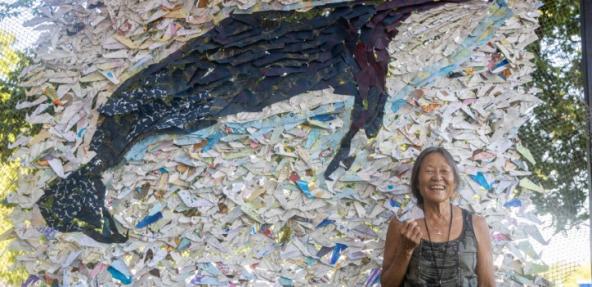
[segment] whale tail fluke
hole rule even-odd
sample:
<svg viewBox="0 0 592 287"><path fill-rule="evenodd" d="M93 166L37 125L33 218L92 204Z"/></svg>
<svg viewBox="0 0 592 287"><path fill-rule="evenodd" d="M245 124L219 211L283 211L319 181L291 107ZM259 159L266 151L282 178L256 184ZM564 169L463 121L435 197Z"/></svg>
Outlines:
<svg viewBox="0 0 592 287"><path fill-rule="evenodd" d="M84 233L99 242L108 243L125 242L128 238L119 233L113 219L108 211L104 206L105 196L105 187L102 182L101 177L101 172L97 172L96 167L92 162L74 172L64 179L57 179L52 182L37 203L44 218L48 226L62 232L74 232L79 231Z"/></svg>

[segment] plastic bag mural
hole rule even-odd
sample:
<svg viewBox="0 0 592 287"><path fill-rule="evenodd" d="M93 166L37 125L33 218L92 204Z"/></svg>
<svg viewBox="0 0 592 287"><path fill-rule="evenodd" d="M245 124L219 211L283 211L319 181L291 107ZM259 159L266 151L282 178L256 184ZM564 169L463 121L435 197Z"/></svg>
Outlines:
<svg viewBox="0 0 592 287"><path fill-rule="evenodd" d="M536 3L453 1L462 3L389 1L384 3L203 1L89 2L87 6L63 1L42 4L42 15L27 23L50 31L39 40L36 62L22 73L22 85L31 99L17 108L30 108L29 122L44 124L38 136L17 138L17 157L36 172L20 178L18 191L8 198L16 204L13 248L25 251L17 260L32 274L26 284L42 280L82 286L95 282L105 284L174 285L372 285L378 282L387 222L392 216L407 217L414 209L407 184L413 159L425 146L442 145L450 150L460 165L464 183L457 204L484 215L491 227L498 276L503 284L528 284L539 260L528 240L544 241L537 228L538 219L528 211L529 199L513 197L516 189L545 192L528 180L528 152L516 140L516 131L539 100L522 85L530 81L531 55L523 48L536 39Z"/></svg>

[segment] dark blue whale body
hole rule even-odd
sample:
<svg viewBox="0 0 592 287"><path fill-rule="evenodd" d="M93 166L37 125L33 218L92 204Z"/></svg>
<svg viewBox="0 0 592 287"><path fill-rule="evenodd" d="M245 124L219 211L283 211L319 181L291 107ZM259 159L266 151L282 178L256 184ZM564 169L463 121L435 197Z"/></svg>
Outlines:
<svg viewBox="0 0 592 287"><path fill-rule="evenodd" d="M125 242L127 237L118 232L112 217L104 205L105 187L101 180L102 172L120 163L125 153L136 143L147 136L162 133L189 133L215 124L219 118L241 112L256 112L269 105L308 91L332 87L336 93L355 97L351 126L325 173L326 178L339 167L340 162L347 163L351 139L362 128L369 137L374 137L381 126L386 99L385 84L389 59L388 45L398 32L396 27L414 11L430 9L446 2L463 2L467 0L434 1L430 0L393 0L386 2L351 2L319 6L305 13L269 11L250 14L232 15L207 33L190 41L176 52L125 81L100 109L101 121L91 143L91 149L97 153L91 161L72 173L65 179L57 179L51 182L38 202L41 212L49 226L63 232L81 231L99 242L114 243Z"/></svg>

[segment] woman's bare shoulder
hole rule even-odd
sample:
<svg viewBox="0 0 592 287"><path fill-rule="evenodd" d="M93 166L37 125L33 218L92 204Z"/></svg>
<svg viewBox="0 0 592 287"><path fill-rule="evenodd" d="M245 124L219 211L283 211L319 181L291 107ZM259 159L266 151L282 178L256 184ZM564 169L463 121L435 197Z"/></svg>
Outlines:
<svg viewBox="0 0 592 287"><path fill-rule="evenodd" d="M472 217L473 224L476 228L480 228L487 227L487 224L485 218L482 216L477 214L473 214Z"/></svg>
<svg viewBox="0 0 592 287"><path fill-rule="evenodd" d="M479 241L483 240L480 238L488 238L489 232L489 227L484 217L480 215L474 214L472 217L472 221L474 230L476 235L477 235L477 240Z"/></svg>

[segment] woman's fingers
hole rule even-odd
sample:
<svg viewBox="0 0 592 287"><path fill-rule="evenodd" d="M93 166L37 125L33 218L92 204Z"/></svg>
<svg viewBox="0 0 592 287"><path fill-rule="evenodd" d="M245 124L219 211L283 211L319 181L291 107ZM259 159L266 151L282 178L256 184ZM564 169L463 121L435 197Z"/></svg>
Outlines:
<svg viewBox="0 0 592 287"><path fill-rule="evenodd" d="M407 222L405 225L404 229L402 233L406 238L410 239L413 233L415 228L418 225L414 222Z"/></svg>
<svg viewBox="0 0 592 287"><path fill-rule="evenodd" d="M412 239L416 244L419 244L420 240L421 240L422 234L421 230L418 225L417 227L416 225L416 229L415 227Z"/></svg>
<svg viewBox="0 0 592 287"><path fill-rule="evenodd" d="M404 233L405 235L407 231L409 226L409 222L403 222L402 226L400 230L400 232L403 236Z"/></svg>
<svg viewBox="0 0 592 287"><path fill-rule="evenodd" d="M404 241L406 241L406 245L411 247L414 248L418 245L422 235L421 230L418 224L414 221L410 221L412 222L407 222L403 224L403 228L401 228L401 234L403 238Z"/></svg>
<svg viewBox="0 0 592 287"><path fill-rule="evenodd" d="M406 222L401 230L401 234L405 242L406 241L407 241L407 245L413 247L413 248L417 246L418 245L422 235L421 230L416 222L412 221L414 222Z"/></svg>

